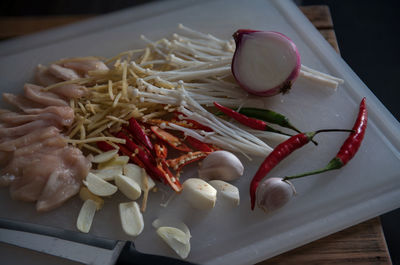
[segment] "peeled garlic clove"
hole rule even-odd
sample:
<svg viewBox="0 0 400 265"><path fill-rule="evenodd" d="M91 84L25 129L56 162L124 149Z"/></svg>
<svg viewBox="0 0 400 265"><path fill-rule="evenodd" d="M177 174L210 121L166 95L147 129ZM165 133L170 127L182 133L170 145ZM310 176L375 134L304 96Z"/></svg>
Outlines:
<svg viewBox="0 0 400 265"><path fill-rule="evenodd" d="M160 228L161 227L173 227L180 230L184 232L186 236L186 238L181 237L180 236L179 241L184 244L188 243L191 237L191 234L189 229L186 224L176 219L169 217L162 217L157 219L156 219L152 222L152 226L156 229Z"/></svg>
<svg viewBox="0 0 400 265"><path fill-rule="evenodd" d="M182 193L184 197L193 207L201 210L205 210L213 208L215 206L217 190L209 184L203 180L198 178L188 178L183 184L183 188Z"/></svg>
<svg viewBox="0 0 400 265"><path fill-rule="evenodd" d="M141 194L141 189L138 183L137 183L132 179L120 174L121 175L116 176L115 179L115 183L121 192L127 197L132 200L135 200L139 198Z"/></svg>
<svg viewBox="0 0 400 265"><path fill-rule="evenodd" d="M122 164L117 166L113 166L98 170L91 170L91 172L101 178L106 181L113 181L115 177L121 174L122 174L123 170Z"/></svg>
<svg viewBox="0 0 400 265"><path fill-rule="evenodd" d="M215 151L207 156L203 161L199 169L199 177L206 180L211 180L215 179L227 181L232 181L237 179L243 175L244 168L240 160L233 154L229 152L225 151Z"/></svg>
<svg viewBox="0 0 400 265"><path fill-rule="evenodd" d="M124 175L132 179L137 183L138 183L143 191L145 190L143 179L145 177L142 168L134 164L129 163L125 165L123 169ZM149 177L148 176L147 181L148 189L150 190L155 187L155 182Z"/></svg>
<svg viewBox="0 0 400 265"><path fill-rule="evenodd" d="M125 233L131 236L137 236L143 231L144 225L143 216L141 212L140 213L139 205L135 202L128 202L124 203L120 203L119 206L120 219L121 221L122 227Z"/></svg>
<svg viewBox="0 0 400 265"><path fill-rule="evenodd" d="M94 201L93 201L89 199L84 202L80 211L78 217L76 225L78 230L85 233L88 233L91 227L94 216L96 211L97 205Z"/></svg>
<svg viewBox="0 0 400 265"><path fill-rule="evenodd" d="M119 150L118 149L114 149L97 155L92 158L91 162L96 163L103 163L108 161L112 159L117 155Z"/></svg>
<svg viewBox="0 0 400 265"><path fill-rule="evenodd" d="M280 178L269 178L260 183L257 189L256 194L257 201L257 205L266 212L271 212L278 209L282 207L295 195L295 191L294 187L292 183L288 181L284 181Z"/></svg>
<svg viewBox="0 0 400 265"><path fill-rule="evenodd" d="M83 202L84 201L89 200L89 199L95 202L97 206L97 210L99 210L103 207L104 203L104 200L100 197L95 195L91 192L90 191L87 187L83 187L80 189L79 196Z"/></svg>
<svg viewBox="0 0 400 265"><path fill-rule="evenodd" d="M178 255L180 257L183 259L187 258L189 254L190 250L190 242L184 243L182 243L182 239L186 238L186 234L182 231L176 228L172 227L159 227L156 232L163 239L165 243L173 249Z"/></svg>
<svg viewBox="0 0 400 265"><path fill-rule="evenodd" d="M89 173L87 176L85 181L83 181L83 182L93 194L100 196L109 196L115 193L118 189L116 186L109 183L92 173Z"/></svg>
<svg viewBox="0 0 400 265"><path fill-rule="evenodd" d="M214 187L217 191L218 195L219 195L231 201L234 205L238 206L240 202L240 200L239 191L237 187L231 184L221 180L211 180L213 181L209 181L209 184Z"/></svg>
<svg viewBox="0 0 400 265"><path fill-rule="evenodd" d="M102 169L117 166L123 166L127 164L129 162L130 158L127 156L118 156L106 162L98 164L98 169Z"/></svg>

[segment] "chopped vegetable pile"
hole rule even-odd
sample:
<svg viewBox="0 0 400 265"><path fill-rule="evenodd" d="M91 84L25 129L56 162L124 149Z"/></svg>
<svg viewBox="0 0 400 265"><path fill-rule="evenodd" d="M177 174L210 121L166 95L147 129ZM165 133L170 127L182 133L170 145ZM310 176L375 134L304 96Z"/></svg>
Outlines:
<svg viewBox="0 0 400 265"><path fill-rule="evenodd" d="M161 190L160 182L169 187L195 209L208 210L213 208L218 200L224 200L237 207L240 201L239 189L232 184L244 174L244 168L239 158L233 153L241 154L249 159L253 156L267 157L250 184L251 208L256 204L264 210L274 210L284 205L294 193L294 186L286 180L338 168L346 164L359 148L353 150L350 157L342 155L334 161L339 162L322 170L282 179L272 178L261 184L266 174L285 157L311 140L315 134L326 130L303 134L284 116L271 110L248 107L260 97L256 95L270 96L287 91L298 76L316 81L323 86L336 88L343 80L311 69L300 64L300 56L294 43L281 33L240 30L234 34L235 40L225 40L178 25L181 33L154 42L142 36L147 45L142 49L125 51L111 58L86 57L61 59L47 66L39 65L35 73L36 84L25 84L23 95L3 94L4 100L20 111L0 110L0 165L5 167L1 170L0 186L10 186L12 199L35 202L38 211L46 211L54 209L78 193L83 202L76 224L78 230L89 233L96 212L102 209L106 198L121 192L128 201L118 204L122 229L127 235L135 237L142 233L145 224L143 217L151 192ZM153 222L156 233L182 258L189 256L191 235L188 227L181 222L172 222L158 219ZM198 176L180 181L184 166L194 162L200 162ZM279 52L289 54L286 63L272 63L256 59L261 49L263 55L272 60L281 59ZM351 133L352 141L361 144L364 132ZM274 150L267 142L281 142ZM365 121L358 121L365 132L366 114ZM269 125L282 126L283 132ZM283 194L284 201L275 200ZM293 137L289 131L299 133Z"/></svg>

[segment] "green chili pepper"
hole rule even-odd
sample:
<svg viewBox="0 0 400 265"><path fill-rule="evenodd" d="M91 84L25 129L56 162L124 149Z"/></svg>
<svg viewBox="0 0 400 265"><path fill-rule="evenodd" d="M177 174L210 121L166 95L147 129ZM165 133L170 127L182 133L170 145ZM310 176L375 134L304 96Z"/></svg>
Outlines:
<svg viewBox="0 0 400 265"><path fill-rule="evenodd" d="M249 108L245 107L247 108L240 108L239 113L246 115L246 116L262 120L271 123L276 124L281 126L295 131L299 133L301 133L301 131L299 130L290 123L288 118L285 116L279 113L275 112L271 110L254 108Z"/></svg>

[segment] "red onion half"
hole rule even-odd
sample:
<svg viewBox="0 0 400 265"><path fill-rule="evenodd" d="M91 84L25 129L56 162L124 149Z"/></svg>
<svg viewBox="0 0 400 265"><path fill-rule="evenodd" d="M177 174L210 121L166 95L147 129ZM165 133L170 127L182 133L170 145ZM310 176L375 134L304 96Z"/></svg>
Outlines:
<svg viewBox="0 0 400 265"><path fill-rule="evenodd" d="M281 33L272 31L260 31L244 29L240 29L234 33L233 37L236 43L236 49L232 61L231 69L233 75L241 87L250 93L261 96L272 96L281 93L285 93L289 91L293 83L298 76L301 68L300 56L297 48L293 41Z"/></svg>

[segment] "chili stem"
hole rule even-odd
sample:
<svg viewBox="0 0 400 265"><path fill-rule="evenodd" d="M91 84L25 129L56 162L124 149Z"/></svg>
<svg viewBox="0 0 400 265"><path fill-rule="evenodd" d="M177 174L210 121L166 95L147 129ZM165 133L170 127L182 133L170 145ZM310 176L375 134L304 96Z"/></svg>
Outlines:
<svg viewBox="0 0 400 265"><path fill-rule="evenodd" d="M318 170L311 171L301 174L291 176L287 176L282 179L283 181L295 179L300 178L307 176L314 175L329 171L338 169L342 167L343 165L343 164L340 159L335 158L330 161L326 167Z"/></svg>

